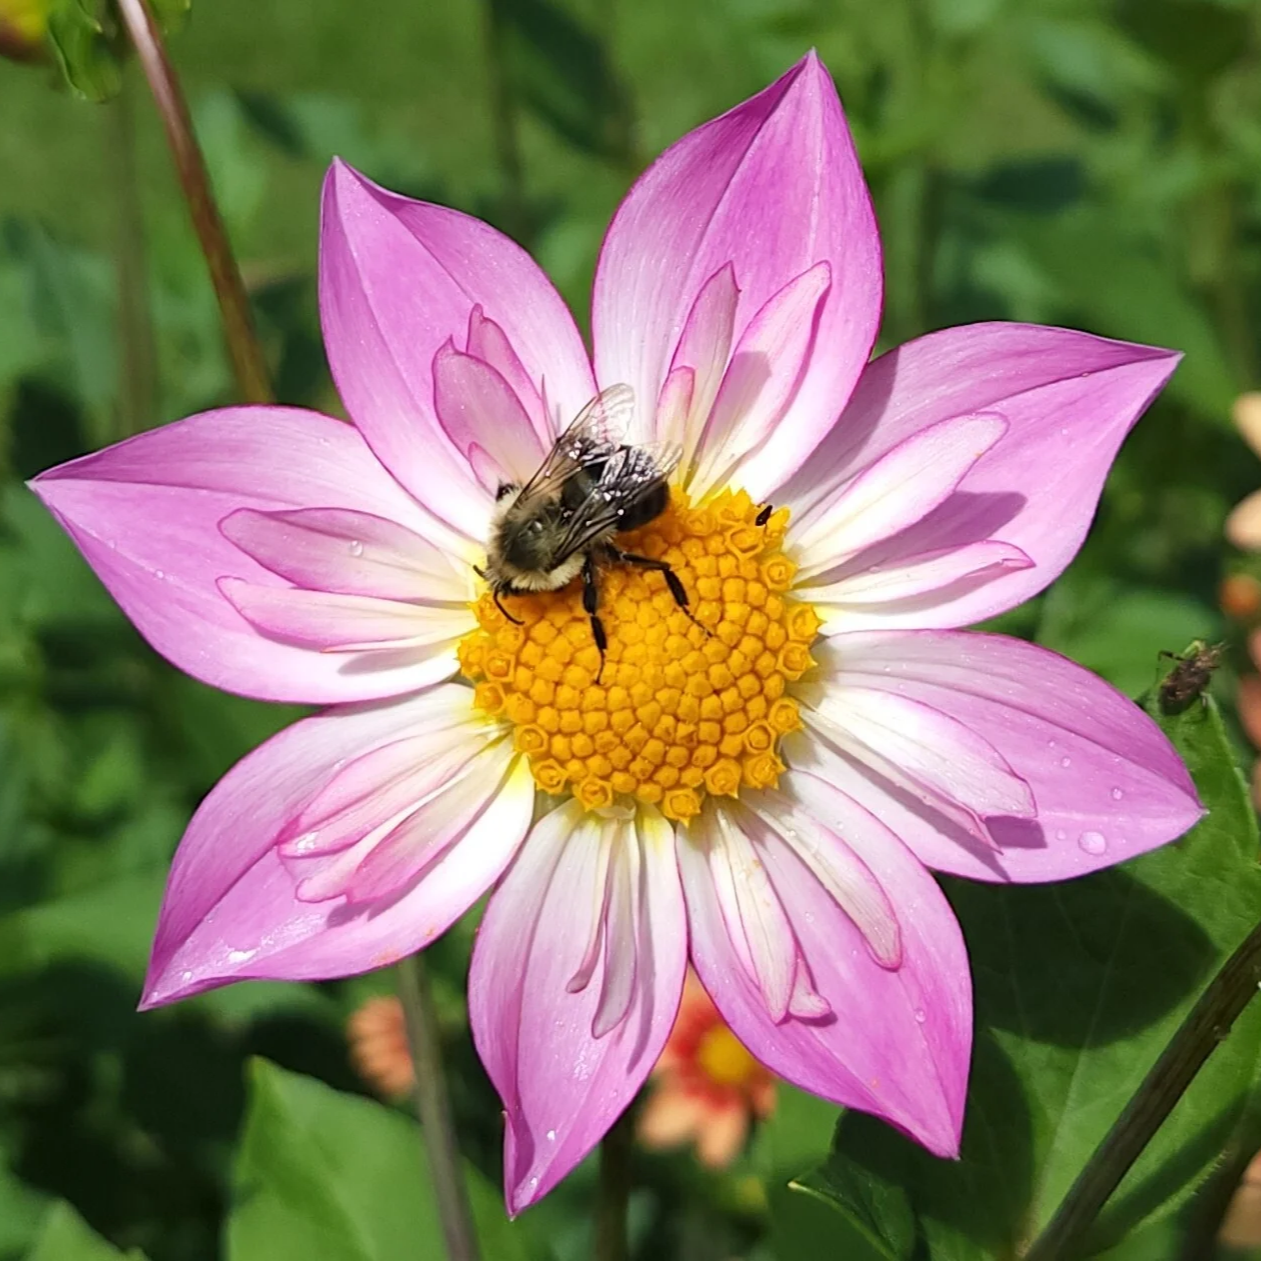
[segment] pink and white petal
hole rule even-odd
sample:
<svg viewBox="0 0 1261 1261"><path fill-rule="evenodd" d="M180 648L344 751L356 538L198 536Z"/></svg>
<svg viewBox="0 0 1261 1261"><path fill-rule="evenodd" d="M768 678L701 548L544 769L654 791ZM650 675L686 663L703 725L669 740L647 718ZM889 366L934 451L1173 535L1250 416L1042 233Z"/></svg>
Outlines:
<svg viewBox="0 0 1261 1261"><path fill-rule="evenodd" d="M940 1156L958 1152L971 1040L971 991L965 948L956 921L935 882L913 856L881 822L831 787L811 779L799 796L814 827L808 842L817 847L850 847L900 910L901 962L895 969L879 964L863 934L795 851L803 838L770 833L759 845L759 854L792 923L813 990L827 1003L824 1015L773 1020L733 945L719 906L711 865L701 847L683 837L678 850L687 908L693 964L727 1024L753 1055L779 1076L825 1098L881 1116ZM786 795L797 796L799 783L810 778L793 771L784 781Z"/></svg>
<svg viewBox="0 0 1261 1261"><path fill-rule="evenodd" d="M1069 330L1021 324L991 323L948 329L919 338L880 357L867 368L841 418L805 467L781 486L762 494L792 508L797 527L809 524L845 483L916 433L953 416L990 411L1003 415L1010 427L1002 440L972 467L952 497L897 540L899 556L998 538L1025 551L1035 565L951 596L933 608L925 625L946 628L969 624L997 614L1035 595L1058 575L1078 549L1093 516L1106 475L1125 435L1171 375L1181 356L1167 350L1108 340Z"/></svg>
<svg viewBox="0 0 1261 1261"><path fill-rule="evenodd" d="M673 355L670 371L662 388L662 402L658 407L654 437L659 442L679 441L683 447L682 465L686 469L691 468L702 428L714 404L730 357L739 292L732 264L728 262L718 269L702 286L688 315ZM670 383L688 373L687 403L681 417L665 402L672 391Z"/></svg>
<svg viewBox="0 0 1261 1261"><path fill-rule="evenodd" d="M405 737L430 720L430 699L444 688L405 701L336 710L294 725L251 753L222 779L195 814L175 856L164 898L142 1004L150 1008L242 978L313 979L353 974L387 964L428 944L480 897L505 868L530 827L535 787L525 760L520 759L502 784L486 784L486 806L468 832L403 896L366 908L348 907L342 898L322 903L302 902L276 846L286 827L327 784L350 751L366 752ZM468 690L449 684L451 693Z"/></svg>
<svg viewBox="0 0 1261 1261"><path fill-rule="evenodd" d="M466 459L492 496L503 482L523 484L536 472L548 452L534 430L526 409L507 379L495 368L475 356L458 352L449 341L438 352L433 363L435 411L445 434ZM489 480L479 467L476 452L485 452L496 475Z"/></svg>
<svg viewBox="0 0 1261 1261"><path fill-rule="evenodd" d="M505 379L526 411L541 446L548 449L555 434L555 428L548 416L539 387L532 379L513 348L503 328L494 321L486 318L480 306L474 306L470 312L466 352L486 362Z"/></svg>
<svg viewBox="0 0 1261 1261"><path fill-rule="evenodd" d="M604 821L571 801L540 821L487 909L475 945L469 981L470 1020L478 1052L503 1101L506 1113L505 1192L510 1213L517 1213L548 1191L594 1147L646 1079L670 1032L682 990L687 951L685 919L670 824L653 812L642 812L636 820ZM604 988L594 980L576 993L569 990L605 901L600 846L610 843L610 829L627 833L640 852L638 934L634 943L604 941L605 968L622 966L608 952L629 948L635 951L635 985L625 1019L600 1038L593 1034Z"/></svg>
<svg viewBox="0 0 1261 1261"><path fill-rule="evenodd" d="M270 638L323 652L349 653L416 650L416 661L434 662L445 653L450 658L457 640L476 626L469 609L446 605L431 606L328 592L259 585L234 578L222 578L218 584L226 599L257 629ZM433 664L433 670L443 670L431 682L455 672L448 658L445 665Z"/></svg>
<svg viewBox="0 0 1261 1261"><path fill-rule="evenodd" d="M346 407L380 459L421 503L472 539L483 537L491 498L474 477L467 460L443 431L434 407L433 358L449 339L465 340L475 306L500 329L531 382L559 410L549 421L574 415L596 392L582 340L561 298L525 251L484 223L450 209L394 195L337 160L325 181L321 234L320 297L325 343L333 375Z"/></svg>
<svg viewBox="0 0 1261 1261"><path fill-rule="evenodd" d="M825 688L806 708L806 721L833 743L939 808L943 801L959 805L978 820L994 816L1034 817L1037 809L1029 786L986 738L938 708L914 698L892 685L878 686L848 670L842 684Z"/></svg>
<svg viewBox="0 0 1261 1261"><path fill-rule="evenodd" d="M992 413L952 417L912 434L837 490L831 498L796 524L791 536L804 578L835 568L859 552L901 533L947 501L978 460L997 444L1008 428L1002 417Z"/></svg>
<svg viewBox="0 0 1261 1261"><path fill-rule="evenodd" d="M996 848L979 847L946 820L884 778L828 751L818 740L796 739L790 752L794 765L813 767L888 823L930 868L985 880L1040 882L1068 878L1117 863L1183 835L1204 813L1185 767L1158 727L1131 701L1081 667L1045 649L1001 636L949 631L889 631L837 635L815 648L824 690L841 692L852 684L931 706L982 736L1031 789L1037 809L1036 818L987 818L987 831Z"/></svg>
<svg viewBox="0 0 1261 1261"><path fill-rule="evenodd" d="M946 591L961 584L986 582L1012 569L1027 568L1034 563L1019 549L1000 541L987 541L953 549L942 549L866 567L858 557L843 577L823 586L803 586L793 593L812 606L823 621L819 633L829 635L854 630L921 627L923 609L941 601Z"/></svg>
<svg viewBox="0 0 1261 1261"><path fill-rule="evenodd" d="M820 262L793 279L772 296L752 318L736 345L697 449L697 472L689 487L697 497L730 480L744 457L762 444L776 427L796 393L813 349L819 314L831 284L831 270L828 262Z"/></svg>
<svg viewBox="0 0 1261 1261"><path fill-rule="evenodd" d="M335 508L312 508L274 512L240 509L226 517L218 527L227 538L258 563L301 588L390 599L466 603L473 597L470 566L410 529L375 514Z"/></svg>
<svg viewBox="0 0 1261 1261"><path fill-rule="evenodd" d="M359 434L342 422L292 408L251 407L205 413L150 431L43 473L30 486L66 529L107 588L151 645L178 667L213 686L261 699L305 703L347 702L404 693L433 682L433 665L402 656L366 664L359 659L326 655L261 635L222 594L217 580L230 575L264 587L286 588L284 581L233 544L219 529L222 520L243 507L270 513L317 506L381 515L416 533L428 533L430 521L379 464Z"/></svg>
<svg viewBox="0 0 1261 1261"><path fill-rule="evenodd" d="M830 265L832 283L818 315L815 344L821 351L812 355L781 421L742 474L742 483L756 499L797 468L831 426L866 362L878 325L882 294L880 246L870 199L834 85L815 54L809 55L763 92L685 136L662 155L636 183L614 217L601 252L594 286L592 327L598 380L631 384L639 400L658 398L692 308L706 283L730 262L740 292L733 330L737 341L758 311L789 282L820 262Z"/></svg>

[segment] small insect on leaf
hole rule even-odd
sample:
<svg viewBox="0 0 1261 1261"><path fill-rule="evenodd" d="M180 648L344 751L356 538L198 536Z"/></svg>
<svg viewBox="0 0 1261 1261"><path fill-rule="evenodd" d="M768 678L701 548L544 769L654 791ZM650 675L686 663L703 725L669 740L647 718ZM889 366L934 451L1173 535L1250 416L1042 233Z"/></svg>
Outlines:
<svg viewBox="0 0 1261 1261"><path fill-rule="evenodd" d="M1196 699L1202 699L1213 674L1223 661L1225 644L1208 645L1203 640L1195 640L1180 654L1164 651L1160 655L1173 661L1173 666L1160 684L1159 697L1161 710L1168 715L1184 712Z"/></svg>

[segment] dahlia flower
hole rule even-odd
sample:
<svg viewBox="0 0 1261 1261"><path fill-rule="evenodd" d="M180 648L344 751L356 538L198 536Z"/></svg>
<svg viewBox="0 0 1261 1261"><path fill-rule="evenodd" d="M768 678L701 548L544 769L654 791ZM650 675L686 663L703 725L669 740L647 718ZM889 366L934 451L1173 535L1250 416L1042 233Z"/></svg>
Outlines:
<svg viewBox="0 0 1261 1261"><path fill-rule="evenodd" d="M712 1169L726 1168L738 1157L748 1136L751 1120L769 1118L775 1107L775 1077L750 1054L728 1027L693 972L688 972L674 1027L651 1074L651 1091L636 1120L636 1136L643 1146L659 1150L691 1142L701 1163Z"/></svg>
<svg viewBox="0 0 1261 1261"><path fill-rule="evenodd" d="M882 304L881 254L872 205L828 72L811 55L760 94L681 139L638 180L610 223L594 282L591 357L561 299L525 251L472 217L389 193L338 161L325 181L319 299L330 367L353 425L288 407L242 407L203 413L46 472L32 484L154 649L202 681L253 697L329 707L274 737L231 770L198 809L172 863L143 1000L149 1008L241 978L323 979L383 966L427 945L490 889L468 978L472 1035L506 1110L505 1186L513 1213L545 1193L590 1150L633 1097L667 1042L690 960L732 1031L773 1073L842 1105L873 1112L942 1156L957 1152L971 1051L971 991L964 940L931 869L995 882L1060 880L1129 858L1180 835L1201 813L1190 778L1162 734L1131 702L1069 661L1021 641L958 629L1025 601L1058 575L1081 543L1118 444L1176 365L1175 353L1052 328L994 322L932 333L869 362ZM690 602L680 609L659 571L607 563L598 590L608 649L602 661L579 587L494 600L479 577L498 490L532 475L562 428L603 388L628 386L637 407L625 441L679 449L668 506L618 545L672 567Z"/></svg>

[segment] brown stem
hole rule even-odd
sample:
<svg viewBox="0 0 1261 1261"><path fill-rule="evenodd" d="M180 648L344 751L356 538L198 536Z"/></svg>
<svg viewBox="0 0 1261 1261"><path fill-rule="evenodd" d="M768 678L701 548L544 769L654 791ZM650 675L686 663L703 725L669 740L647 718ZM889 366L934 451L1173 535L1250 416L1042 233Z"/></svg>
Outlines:
<svg viewBox="0 0 1261 1261"><path fill-rule="evenodd" d="M159 110L194 227L210 273L238 388L245 401L264 404L273 398L260 346L256 337L245 289L211 189L205 162L193 130L187 104L167 55L160 31L147 0L118 0L118 7Z"/></svg>
<svg viewBox="0 0 1261 1261"><path fill-rule="evenodd" d="M1213 978L1079 1175L1043 1231L1025 1254L1025 1261L1065 1261L1085 1255L1084 1240L1101 1209L1188 1088L1198 1072L1258 990L1261 979L1261 927L1259 923Z"/></svg>
<svg viewBox="0 0 1261 1261"><path fill-rule="evenodd" d="M415 1072L415 1100L435 1198L439 1212L449 1261L478 1261L479 1251L463 1174L463 1168L443 1072L437 1017L424 961L420 954L403 958L396 966L397 981Z"/></svg>

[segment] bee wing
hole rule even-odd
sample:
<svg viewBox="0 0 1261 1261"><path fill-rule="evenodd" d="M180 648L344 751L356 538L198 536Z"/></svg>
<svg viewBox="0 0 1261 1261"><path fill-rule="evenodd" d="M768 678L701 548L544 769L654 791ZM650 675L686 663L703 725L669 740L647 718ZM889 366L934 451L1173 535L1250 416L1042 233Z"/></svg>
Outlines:
<svg viewBox="0 0 1261 1261"><path fill-rule="evenodd" d="M655 444L643 446L622 446L608 459L597 484L568 520L559 551L565 556L573 555L594 541L619 529L624 512L655 486L665 482L681 458L682 448L672 445Z"/></svg>
<svg viewBox="0 0 1261 1261"><path fill-rule="evenodd" d="M617 449L633 415L634 393L630 386L619 384L608 388L593 398L558 437L543 464L524 486L520 494L522 499L532 496L551 497L583 466L606 457Z"/></svg>

